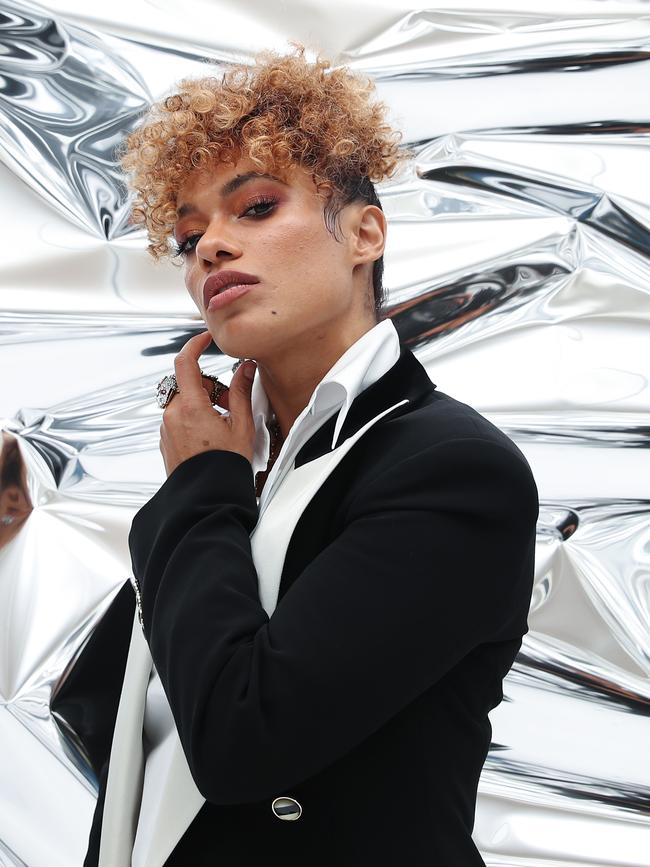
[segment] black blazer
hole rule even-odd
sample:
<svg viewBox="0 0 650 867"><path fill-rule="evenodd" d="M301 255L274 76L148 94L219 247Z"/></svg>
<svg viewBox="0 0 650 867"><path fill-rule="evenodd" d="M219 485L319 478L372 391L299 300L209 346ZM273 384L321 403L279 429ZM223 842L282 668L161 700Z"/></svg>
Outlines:
<svg viewBox="0 0 650 867"><path fill-rule="evenodd" d="M250 462L237 453L212 449L181 463L134 517L129 537L132 566L142 590L145 636L169 701L188 763L205 803L167 861L166 866L281 867L416 867L468 867L484 863L472 839L478 781L492 739L488 712L503 700L502 681L511 667L525 633L533 583L538 492L527 458L509 437L470 406L438 390L411 350L403 346L397 364L353 400L339 443L383 409L406 397L410 398L368 430L334 469L301 515L286 553L277 606L270 620L260 603L249 538L259 516ZM96 866L109 752L134 613L134 593L128 580L113 600L51 706L77 730L101 784L84 867ZM300 449L296 467L329 451L335 420L333 415ZM282 794L298 800L304 812L295 822L278 820L269 805Z"/></svg>

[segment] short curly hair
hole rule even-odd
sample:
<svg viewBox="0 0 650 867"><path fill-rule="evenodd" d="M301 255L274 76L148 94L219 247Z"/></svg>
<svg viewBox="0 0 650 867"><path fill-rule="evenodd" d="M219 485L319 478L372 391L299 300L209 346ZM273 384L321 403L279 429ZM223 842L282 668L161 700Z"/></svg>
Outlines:
<svg viewBox="0 0 650 867"><path fill-rule="evenodd" d="M255 65L234 64L219 77L182 78L176 85L177 91L148 106L141 124L120 143L115 151L127 186L135 193L131 205L130 223L145 225L149 239L148 251L155 261L165 258L175 261L172 232L177 219L176 200L178 192L191 169L208 169L216 161L234 163L243 153L267 173L298 165L310 171L318 192L325 191L324 221L329 231L335 235L339 211L351 202L362 201L382 208L373 184L391 176L412 153L399 145L403 134L386 123L384 102L371 102L369 98L376 85L371 80L344 67L329 69L331 62L319 54L312 64L305 59L305 45L291 40L296 52L284 56L268 49L255 54ZM373 284L376 316L380 315L384 301L383 256L373 263Z"/></svg>

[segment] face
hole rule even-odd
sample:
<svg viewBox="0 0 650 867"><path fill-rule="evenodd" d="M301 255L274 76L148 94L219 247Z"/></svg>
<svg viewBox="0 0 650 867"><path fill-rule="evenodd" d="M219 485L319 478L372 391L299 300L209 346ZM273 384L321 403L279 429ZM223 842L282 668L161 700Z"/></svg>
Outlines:
<svg viewBox="0 0 650 867"><path fill-rule="evenodd" d="M233 165L221 162L208 173L191 172L176 197L178 218L173 234L182 251L185 285L220 350L232 357L249 357L265 361L290 350L313 352L315 343L351 334L351 340L374 324L371 275L372 264L383 252L386 222L381 209L356 202L341 210L338 240L328 231L323 218L323 197L319 197L310 174L299 165L273 177L249 176L261 170L245 157ZM249 291L214 310L206 308L203 291L207 278L226 270L242 271L259 280Z"/></svg>

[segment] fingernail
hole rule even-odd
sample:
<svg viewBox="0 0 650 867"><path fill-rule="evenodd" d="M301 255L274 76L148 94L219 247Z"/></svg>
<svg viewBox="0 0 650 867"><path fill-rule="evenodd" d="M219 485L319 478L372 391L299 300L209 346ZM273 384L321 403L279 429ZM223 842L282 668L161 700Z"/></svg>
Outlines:
<svg viewBox="0 0 650 867"><path fill-rule="evenodd" d="M247 361L244 366L244 373L247 379L251 380L254 378L256 367L255 361Z"/></svg>

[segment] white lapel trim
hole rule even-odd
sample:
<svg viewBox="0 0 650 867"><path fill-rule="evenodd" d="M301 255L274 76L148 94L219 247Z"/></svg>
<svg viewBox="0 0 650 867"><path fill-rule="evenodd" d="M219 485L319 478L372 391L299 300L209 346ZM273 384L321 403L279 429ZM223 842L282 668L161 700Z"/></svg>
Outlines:
<svg viewBox="0 0 650 867"><path fill-rule="evenodd" d="M152 666L152 659L138 617L137 608L134 617L123 685L114 730L111 752L111 759L117 748L118 761L109 761L109 766L102 822L98 867L114 867L131 864L131 857L139 813L140 797L143 779L143 753L142 738L146 693Z"/></svg>
<svg viewBox="0 0 650 867"><path fill-rule="evenodd" d="M261 511L260 518L251 535L251 547L257 571L260 601L269 618L276 607L282 571L288 546L295 527L308 504L336 466L367 430L392 410L409 401L405 399L378 414L336 448L286 473Z"/></svg>
<svg viewBox="0 0 650 867"><path fill-rule="evenodd" d="M152 661L136 612L113 740L105 800L98 867L130 867L138 816L143 777L142 729L146 696ZM290 539L303 511L326 479L355 443L382 417L410 400L403 399L377 415L333 450L285 474L265 506L251 535L251 549L258 576L260 601L269 618L276 607L282 571ZM143 867L162 867L173 850L205 802L192 777L177 731L173 731L174 743L166 787L162 793L156 829Z"/></svg>

